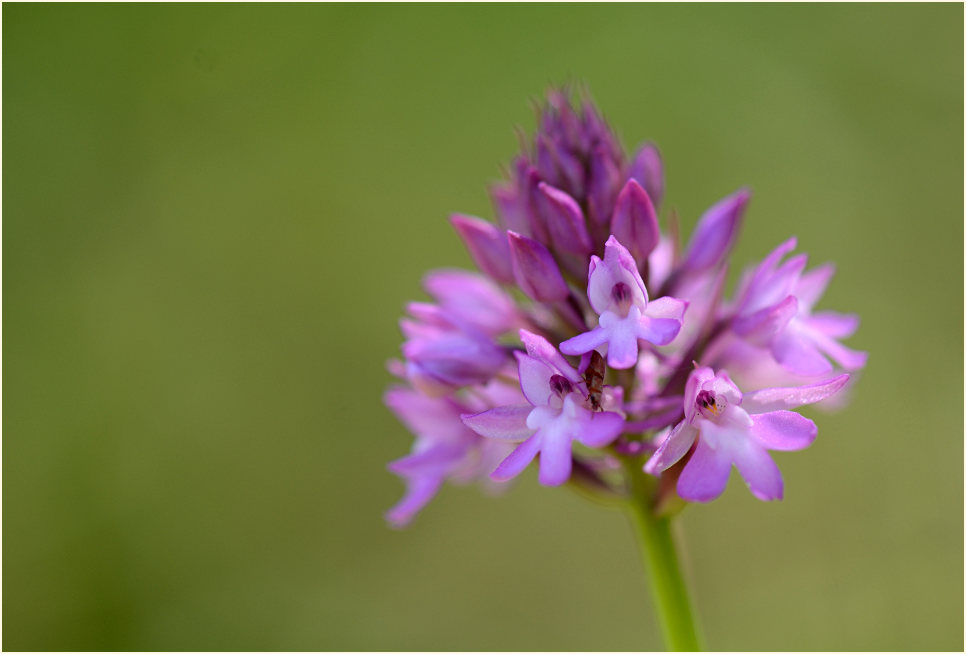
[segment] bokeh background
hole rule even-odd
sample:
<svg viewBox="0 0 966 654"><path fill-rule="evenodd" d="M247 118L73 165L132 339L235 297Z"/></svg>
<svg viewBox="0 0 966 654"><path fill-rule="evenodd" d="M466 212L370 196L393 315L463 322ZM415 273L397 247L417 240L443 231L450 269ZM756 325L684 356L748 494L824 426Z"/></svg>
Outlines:
<svg viewBox="0 0 966 654"><path fill-rule="evenodd" d="M963 221L963 7L959 5L526 5L516 6L3 5L3 649L638 650L662 647L626 516L537 485L533 473L496 500L472 488L447 487L407 531L390 531L381 516L403 490L383 465L407 452L411 438L381 404L386 360L398 353L397 318L427 269L470 263L445 218L454 210L492 217L485 188L517 149L513 127L533 128L530 104L549 84L583 79L628 147L653 138L665 152L668 198L688 230L706 206L745 183L756 192L733 260L740 269L793 233L815 262L836 260L839 272L821 306L861 313L864 325L849 344L872 354L849 410L819 418L820 437L810 451L778 457L786 477L787 500L760 504L735 479L722 499L683 514L688 569L709 648L729 650L961 650L963 646Z"/></svg>

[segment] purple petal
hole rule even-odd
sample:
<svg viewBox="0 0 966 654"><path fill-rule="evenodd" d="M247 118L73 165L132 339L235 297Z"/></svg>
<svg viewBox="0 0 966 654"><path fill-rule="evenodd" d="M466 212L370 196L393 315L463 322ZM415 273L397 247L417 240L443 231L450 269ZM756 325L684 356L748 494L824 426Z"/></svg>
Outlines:
<svg viewBox="0 0 966 654"><path fill-rule="evenodd" d="M831 338L847 338L853 335L858 328L860 320L855 314L842 314L830 311L814 313L805 320L810 329L820 332Z"/></svg>
<svg viewBox="0 0 966 654"><path fill-rule="evenodd" d="M620 172L610 154L605 147L596 147L591 154L590 163L590 178L587 191L588 191L589 219L591 223L601 228L605 227L612 215L614 198L619 189L620 181Z"/></svg>
<svg viewBox="0 0 966 654"><path fill-rule="evenodd" d="M550 243L550 235L546 221L539 207L541 199L538 187L542 182L539 172L524 159L519 159L516 173L518 188L518 192L522 198L525 198L526 211L530 224L530 233L534 239L542 243Z"/></svg>
<svg viewBox="0 0 966 654"><path fill-rule="evenodd" d="M826 263L815 268L806 273L802 274L797 283L794 291L799 300L806 310L810 310L821 297L824 293L829 283L835 272L835 266L830 263Z"/></svg>
<svg viewBox="0 0 966 654"><path fill-rule="evenodd" d="M439 270L429 273L424 279L424 288L432 296L448 311L458 319L468 322L491 334L498 334L509 328L515 320L516 310L512 299L497 286L487 279L477 274L461 270Z"/></svg>
<svg viewBox="0 0 966 654"><path fill-rule="evenodd" d="M502 440L519 442L529 438L534 432L526 426L526 419L533 408L529 406L511 406L507 407L497 407L478 414L465 414L461 416L462 422L471 429L482 436Z"/></svg>
<svg viewBox="0 0 966 654"><path fill-rule="evenodd" d="M660 235L656 211L646 191L634 179L630 179L618 195L611 224L612 235L625 246L637 262L644 262L657 245Z"/></svg>
<svg viewBox="0 0 966 654"><path fill-rule="evenodd" d="M384 394L384 402L406 426L412 432L420 436L437 440L443 440L457 438L462 430L455 418L461 412L450 399L431 397L407 388L392 388Z"/></svg>
<svg viewBox="0 0 966 654"><path fill-rule="evenodd" d="M620 414L613 412L599 412L591 414L590 420L584 423L581 433L577 435L578 440L589 447L604 447L618 437L624 428L624 419Z"/></svg>
<svg viewBox="0 0 966 654"><path fill-rule="evenodd" d="M537 141L537 168L544 179L576 196L584 196L584 175L582 162L564 148L559 147L550 139L545 136L538 136Z"/></svg>
<svg viewBox="0 0 966 654"><path fill-rule="evenodd" d="M587 293L590 304L596 313L601 314L610 307L612 300L612 288L617 281L608 266L596 255L591 255L588 270L588 289Z"/></svg>
<svg viewBox="0 0 966 654"><path fill-rule="evenodd" d="M486 338L466 332L443 332L430 337L410 340L403 344L402 351L409 364L417 366L422 373L451 385L458 386L487 382L506 362L506 353L502 348Z"/></svg>
<svg viewBox="0 0 966 654"><path fill-rule="evenodd" d="M538 432L517 446L503 461L490 476L494 481L506 481L515 477L526 468L536 455L540 448L541 442L540 434Z"/></svg>
<svg viewBox="0 0 966 654"><path fill-rule="evenodd" d="M763 501L781 500L783 496L783 479L779 469L765 449L751 440L746 440L741 446L733 449L734 463L753 495Z"/></svg>
<svg viewBox="0 0 966 654"><path fill-rule="evenodd" d="M453 214L450 219L451 223L464 243L477 266L484 272L501 283L514 283L514 278L508 245L505 233L489 222L474 217L458 214Z"/></svg>
<svg viewBox="0 0 966 654"><path fill-rule="evenodd" d="M592 331L581 334L565 341L560 344L560 351L569 355L580 355L591 351L603 345L607 340L609 335L608 331L599 327L595 327Z"/></svg>
<svg viewBox="0 0 966 654"><path fill-rule="evenodd" d="M733 324L734 332L752 344L762 346L769 344L788 324L791 319L798 313L798 302L795 296L789 295L779 303L759 310L749 315L737 318Z"/></svg>
<svg viewBox="0 0 966 654"><path fill-rule="evenodd" d="M545 183L539 183L538 188L538 206L546 222L551 239L556 249L577 254L582 257L590 254L592 247L591 239L587 231L583 214L577 202L568 194Z"/></svg>
<svg viewBox="0 0 966 654"><path fill-rule="evenodd" d="M772 352L776 360L784 367L793 372L804 375L816 375L830 372L834 368L819 351L811 341L787 328L777 337L772 345Z"/></svg>
<svg viewBox="0 0 966 654"><path fill-rule="evenodd" d="M752 416L753 424L750 431L760 444L767 449L785 451L795 451L807 448L814 440L817 434L817 428L814 422L792 411L779 410Z"/></svg>
<svg viewBox="0 0 966 654"><path fill-rule="evenodd" d="M534 406L543 406L547 405L552 394L550 387L550 381L555 371L544 362L536 358L516 352L519 365L520 386L526 399Z"/></svg>
<svg viewBox="0 0 966 654"><path fill-rule="evenodd" d="M651 318L647 316L642 316L638 324L637 335L640 338L656 345L661 346L671 343L681 330L682 323L680 320L668 318Z"/></svg>
<svg viewBox="0 0 966 654"><path fill-rule="evenodd" d="M409 523L412 519L437 493L443 482L443 478L439 476L429 477L417 476L415 477L406 477L407 490L403 498L385 514L385 518L393 527L400 528Z"/></svg>
<svg viewBox="0 0 966 654"><path fill-rule="evenodd" d="M580 375L550 342L543 337L521 328L518 333L525 346L528 355L540 360L573 382L580 382L582 379Z"/></svg>
<svg viewBox="0 0 966 654"><path fill-rule="evenodd" d="M636 307L632 307L626 319L615 318L614 314L606 313L602 316L601 327L607 331L608 345L607 361L610 368L621 369L633 368L636 364L638 357L638 333L640 326L641 316Z"/></svg>
<svg viewBox="0 0 966 654"><path fill-rule="evenodd" d="M681 321L689 305L687 301L681 300L673 297L665 296L649 302L644 312L645 316L652 318L672 319Z"/></svg>
<svg viewBox="0 0 966 654"><path fill-rule="evenodd" d="M741 292L736 295L740 298L737 314L747 316L761 309L774 305L790 295L797 295L794 291L802 269L808 259L802 254L778 268L779 260L796 247L797 239L792 237L778 246L763 259L740 286Z"/></svg>
<svg viewBox="0 0 966 654"><path fill-rule="evenodd" d="M747 393L743 396L742 407L751 414L763 414L774 411L791 409L801 406L818 402L831 396L840 390L847 382L849 378L849 374L843 374L827 381L801 387L769 388ZM757 420L757 415L752 418Z"/></svg>
<svg viewBox="0 0 966 654"><path fill-rule="evenodd" d="M615 236L611 235L605 243L605 263L612 268L616 277L623 269L633 282L633 284L628 283L632 288L632 293L635 286L644 296L645 304L648 299L647 291L639 271L638 264L629 251Z"/></svg>
<svg viewBox="0 0 966 654"><path fill-rule="evenodd" d="M813 343L824 353L830 357L840 365L847 370L858 370L865 366L867 360L868 354L865 352L854 350L839 343L825 334L818 332L813 332Z"/></svg>
<svg viewBox="0 0 966 654"><path fill-rule="evenodd" d="M722 396L732 405L736 405L742 403L742 394L740 390L725 371L721 370L714 378L702 385L703 389L712 391L714 394Z"/></svg>
<svg viewBox="0 0 966 654"><path fill-rule="evenodd" d="M471 446L471 439L460 439L455 442L448 442L434 443L424 439L420 439L414 452L408 455L389 463L386 468L397 475L408 475L421 474L425 475L444 474L466 456Z"/></svg>
<svg viewBox="0 0 966 654"><path fill-rule="evenodd" d="M644 467L645 472L656 476L676 463L689 451L698 435L698 430L685 422L679 422L670 432Z"/></svg>
<svg viewBox="0 0 966 654"><path fill-rule="evenodd" d="M530 236L530 220L527 212L526 205L513 185L495 185L490 188L490 195L496 211L501 226L505 229L511 230ZM512 282L512 269L511 277L508 281ZM505 237L505 232L500 231Z"/></svg>
<svg viewBox="0 0 966 654"><path fill-rule="evenodd" d="M539 242L508 230L511 258L515 279L523 292L536 301L560 301L568 298L569 290L554 259L548 250Z"/></svg>
<svg viewBox="0 0 966 654"><path fill-rule="evenodd" d="M742 189L721 200L706 211L696 226L686 254L684 267L695 272L710 269L719 263L730 249L734 241L745 209L750 199L750 190Z"/></svg>
<svg viewBox="0 0 966 654"><path fill-rule="evenodd" d="M538 479L543 486L557 486L566 482L570 477L572 465L571 439L560 432L556 434L547 434L543 439L543 443L540 452L540 463Z"/></svg>
<svg viewBox="0 0 966 654"><path fill-rule="evenodd" d="M647 192L655 207L660 207L664 194L664 173L662 159L658 148L651 143L647 143L639 149L630 165L628 173L629 177L640 183Z"/></svg>
<svg viewBox="0 0 966 654"><path fill-rule="evenodd" d="M714 450L705 442L703 438L699 438L694 452L681 474L677 484L677 492L683 499L694 502L709 502L721 495L727 484L731 466L731 460L724 452Z"/></svg>

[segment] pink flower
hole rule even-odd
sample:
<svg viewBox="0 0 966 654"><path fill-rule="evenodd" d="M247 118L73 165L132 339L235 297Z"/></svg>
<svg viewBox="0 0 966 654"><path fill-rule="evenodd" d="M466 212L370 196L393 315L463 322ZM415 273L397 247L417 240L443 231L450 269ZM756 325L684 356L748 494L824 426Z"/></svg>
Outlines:
<svg viewBox="0 0 966 654"><path fill-rule="evenodd" d="M503 406L480 413L462 415L463 423L477 433L487 438L521 443L491 475L494 480L503 481L513 478L525 469L539 452L540 456L539 482L550 487L561 484L570 477L572 466L572 444L574 440L590 447L603 447L617 438L624 426L624 419L618 412L594 411L585 385L580 375L544 338L521 329L520 335L527 348L527 354L518 354L520 385L530 406Z"/></svg>
<svg viewBox="0 0 966 654"><path fill-rule="evenodd" d="M867 357L866 353L851 349L839 343L838 339L852 336L860 322L857 316L827 311L813 313L813 307L821 297L834 273L834 268L829 263L804 273L807 257L803 253L781 263L781 259L795 248L797 239L791 238L777 247L746 277L738 296L733 331L750 344L768 348L775 360L791 372L803 375L822 375L834 370L829 357L846 370L852 371L864 367Z"/></svg>
<svg viewBox="0 0 966 654"><path fill-rule="evenodd" d="M684 400L685 419L673 428L643 469L650 474L660 474L692 452L677 482L677 493L684 499L697 502L708 502L718 497L725 490L732 464L736 467L754 495L761 500L776 500L783 498L783 481L780 471L766 450L794 451L809 447L818 432L812 421L788 409L820 401L841 389L850 378L846 373L824 383L794 388L770 388L743 395L725 372L715 374L710 368L702 367L693 371L687 381Z"/></svg>
<svg viewBox="0 0 966 654"><path fill-rule="evenodd" d="M647 292L636 263L630 252L612 235L606 243L604 260L592 255L590 262L587 295L592 307L599 315L599 325L592 330L564 341L559 348L566 354L579 355L607 345L608 366L619 369L631 368L636 365L638 358L638 339L658 345L665 345L671 342L680 330L687 303L675 298L665 297L649 302Z"/></svg>

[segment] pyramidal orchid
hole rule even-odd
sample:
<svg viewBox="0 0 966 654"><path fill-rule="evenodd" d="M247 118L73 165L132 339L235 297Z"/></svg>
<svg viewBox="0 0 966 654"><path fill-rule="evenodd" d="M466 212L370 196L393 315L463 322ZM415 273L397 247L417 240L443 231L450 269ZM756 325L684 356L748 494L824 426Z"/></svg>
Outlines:
<svg viewBox="0 0 966 654"><path fill-rule="evenodd" d="M815 308L835 270L829 263L806 272L806 255L788 256L798 244L791 238L746 272L732 297L724 295L731 255L752 196L744 187L709 205L686 241L660 217L667 201L664 163L657 147L647 142L628 155L586 93L576 99L567 89L553 89L538 110L536 133L510 165L508 178L490 187L496 221L455 213L449 220L479 271L441 270L429 273L422 282L429 300L410 303L402 321L402 360L391 360L388 370L398 379L383 397L386 405L416 437L410 452L388 465L407 487L404 496L385 516L392 526L406 526L448 482L504 487L533 469L539 485L569 487L594 500L627 507L636 522L664 637L670 649L698 649L700 642L670 526L674 516L690 503L712 501L724 492L733 466L759 500L781 500L786 484L770 452L800 450L816 441L817 425L793 410L807 404L843 403L867 356L840 343L858 329L858 317Z"/></svg>

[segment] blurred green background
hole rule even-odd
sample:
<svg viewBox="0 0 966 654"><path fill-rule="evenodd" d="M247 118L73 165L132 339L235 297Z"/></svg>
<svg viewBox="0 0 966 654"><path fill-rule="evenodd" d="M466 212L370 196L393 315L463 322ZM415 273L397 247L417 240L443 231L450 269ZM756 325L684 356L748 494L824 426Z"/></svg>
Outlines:
<svg viewBox="0 0 966 654"><path fill-rule="evenodd" d="M522 5L464 6L200 5L3 5L3 361L3 649L637 650L661 648L631 530L623 515L593 506L566 491L540 488L532 471L504 496L490 499L474 488L447 487L407 531L390 531L381 518L403 487L383 466L408 451L410 437L381 404L386 359L398 354L397 319L427 269L470 263L445 218L454 210L492 217L485 188L516 151L515 125L533 128L529 102L553 82L584 80L628 147L653 138L665 152L668 198L688 230L704 207L743 184L756 191L734 259L740 269L793 233L815 262L835 260L840 271L821 306L861 313L864 326L848 344L872 354L849 410L819 417L820 437L808 452L776 456L786 476L787 500L760 504L734 479L722 500L684 512L687 564L709 648L728 650L963 649L963 286L963 50L961 5Z"/></svg>

